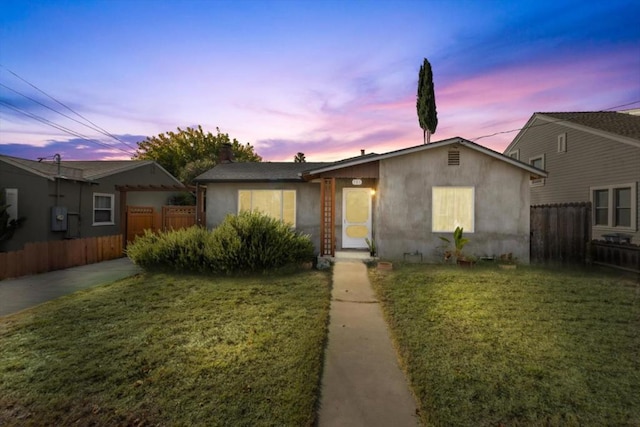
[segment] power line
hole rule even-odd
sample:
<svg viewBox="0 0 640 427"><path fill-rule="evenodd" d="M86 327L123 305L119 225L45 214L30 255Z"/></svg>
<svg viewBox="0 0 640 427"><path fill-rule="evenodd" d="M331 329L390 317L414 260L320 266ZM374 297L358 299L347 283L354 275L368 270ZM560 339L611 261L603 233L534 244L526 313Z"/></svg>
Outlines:
<svg viewBox="0 0 640 427"><path fill-rule="evenodd" d="M20 80L32 87L52 100L76 115L84 120L94 126L93 128L74 119L73 120L101 133L114 139L135 151L135 148L111 133L107 131L65 104L47 93L35 85L23 78L16 73L1 64L0 66ZM70 117L60 112L49 107L44 106L66 117L71 119ZM26 96L4 85L1 85L23 96ZM33 101L41 105L43 104L30 98Z"/></svg>
<svg viewBox="0 0 640 427"><path fill-rule="evenodd" d="M95 139L90 138L71 129L67 128L63 126L24 110L4 100L0 100L0 104L4 104L6 106L11 109L35 120L59 130L70 135L77 137L81 139L101 146L106 148L119 150L129 155L133 156L133 153L114 145L110 145L102 142Z"/></svg>
<svg viewBox="0 0 640 427"><path fill-rule="evenodd" d="M471 139L471 141L477 141L477 140L508 133L518 132L526 128L525 127L504 131L500 131L495 133L490 134L481 136ZM640 103L640 100L636 101L611 107L602 110L600 111L605 111L616 110L619 108L628 106ZM539 124L532 126L527 127L532 128L536 127L545 126L559 122L567 120L565 119L556 119L551 121Z"/></svg>

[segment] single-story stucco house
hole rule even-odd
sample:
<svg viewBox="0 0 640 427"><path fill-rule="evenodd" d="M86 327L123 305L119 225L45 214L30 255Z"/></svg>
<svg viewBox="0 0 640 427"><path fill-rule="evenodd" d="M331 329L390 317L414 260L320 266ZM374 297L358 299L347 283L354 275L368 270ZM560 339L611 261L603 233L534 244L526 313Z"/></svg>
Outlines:
<svg viewBox="0 0 640 427"><path fill-rule="evenodd" d="M206 223L210 228L220 224L228 213L234 214L244 210L260 210L290 223L300 231L309 234L320 256L333 256L337 250L368 250L365 238L375 240L380 258L403 260L408 256L428 262L440 262L443 242L439 237L450 237L457 226L463 227L465 237L471 239L464 251L467 255L488 256L511 253L524 263L529 262L530 218L530 180L546 177L545 171L462 138L458 137L381 154L366 154L331 163L299 163L285 162L235 163L228 158L195 179L199 186L206 186Z"/></svg>

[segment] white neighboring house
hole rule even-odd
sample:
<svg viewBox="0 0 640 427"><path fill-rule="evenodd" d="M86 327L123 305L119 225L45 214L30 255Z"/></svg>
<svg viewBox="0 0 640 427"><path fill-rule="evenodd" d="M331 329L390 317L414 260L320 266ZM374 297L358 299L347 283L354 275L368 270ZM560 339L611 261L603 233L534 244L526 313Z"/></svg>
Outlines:
<svg viewBox="0 0 640 427"><path fill-rule="evenodd" d="M639 220L640 208L639 184L640 178L640 109L617 112L571 112L535 113L503 154L548 171L548 177L531 181L531 205L583 202L592 202L592 238L616 241L630 241L635 244L640 244Z"/></svg>

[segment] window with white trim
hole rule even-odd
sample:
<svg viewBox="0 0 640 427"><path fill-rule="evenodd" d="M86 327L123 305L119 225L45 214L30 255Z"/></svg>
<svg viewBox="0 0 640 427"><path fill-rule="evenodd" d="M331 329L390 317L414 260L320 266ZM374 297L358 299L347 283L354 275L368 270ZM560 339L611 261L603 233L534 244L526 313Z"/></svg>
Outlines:
<svg viewBox="0 0 640 427"><path fill-rule="evenodd" d="M113 194L101 193L93 193L93 225L114 225L114 201L115 199Z"/></svg>
<svg viewBox="0 0 640 427"><path fill-rule="evenodd" d="M519 160L519 149L515 150L514 150L510 152L509 153L509 157L514 159Z"/></svg>
<svg viewBox="0 0 640 427"><path fill-rule="evenodd" d="M529 158L529 164L539 169L544 170L545 168L545 158L544 154L537 156ZM544 178L538 178L530 180L530 186L534 187L537 186L542 186L546 183Z"/></svg>
<svg viewBox="0 0 640 427"><path fill-rule="evenodd" d="M557 143L557 152L559 153L563 153L567 151L567 133L563 133L559 135L558 134Z"/></svg>
<svg viewBox="0 0 640 427"><path fill-rule="evenodd" d="M273 218L278 219L295 227L296 223L296 190L238 190L238 212L249 211L259 211Z"/></svg>
<svg viewBox="0 0 640 427"><path fill-rule="evenodd" d="M458 227L463 228L465 232L474 232L474 187L432 187L432 232L453 232Z"/></svg>
<svg viewBox="0 0 640 427"><path fill-rule="evenodd" d="M631 183L629 184L624 184L594 187L591 188L591 200L593 208L593 223L594 227L611 228L633 231L637 229L637 183Z"/></svg>

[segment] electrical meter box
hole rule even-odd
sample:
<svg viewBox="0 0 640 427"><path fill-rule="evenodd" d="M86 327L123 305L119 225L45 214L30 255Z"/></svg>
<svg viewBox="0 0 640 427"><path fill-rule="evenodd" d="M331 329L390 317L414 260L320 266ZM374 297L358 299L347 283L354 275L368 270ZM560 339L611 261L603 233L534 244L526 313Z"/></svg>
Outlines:
<svg viewBox="0 0 640 427"><path fill-rule="evenodd" d="M67 208L62 206L55 206L51 208L51 231L67 231L68 224L67 219Z"/></svg>

